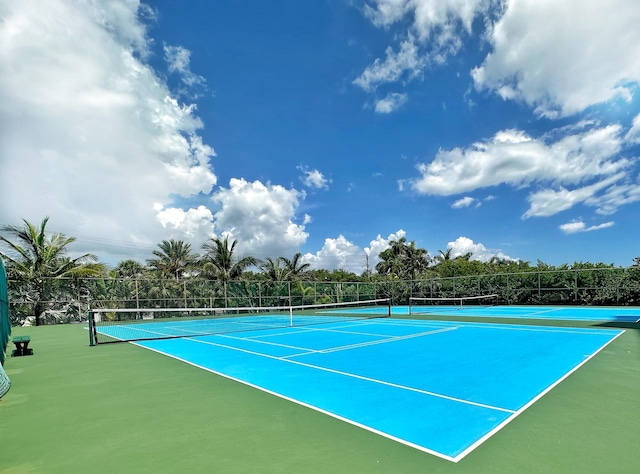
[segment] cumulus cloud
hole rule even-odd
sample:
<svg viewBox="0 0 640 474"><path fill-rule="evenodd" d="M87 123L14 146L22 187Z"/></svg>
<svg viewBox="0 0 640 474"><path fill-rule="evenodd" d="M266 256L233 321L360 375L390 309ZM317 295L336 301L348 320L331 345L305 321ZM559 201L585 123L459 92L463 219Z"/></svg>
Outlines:
<svg viewBox="0 0 640 474"><path fill-rule="evenodd" d="M298 169L303 172L303 176L300 178L304 185L310 188L317 189L322 189L327 190L329 187L329 185L332 181L324 176L319 170L315 169L311 170L304 166L299 166Z"/></svg>
<svg viewBox="0 0 640 474"><path fill-rule="evenodd" d="M468 196L466 196L454 202L451 207L455 209L467 208L468 207L475 202L476 202L476 199L472 197ZM477 205L478 205L482 204L478 202Z"/></svg>
<svg viewBox="0 0 640 474"><path fill-rule="evenodd" d="M311 264L311 268L320 268L329 270L340 269L353 272L359 274L363 272L365 268L365 255L361 248L348 240L343 236L339 234L338 238L326 238L323 245L322 249L314 254L308 253L303 256L303 262Z"/></svg>
<svg viewBox="0 0 640 474"><path fill-rule="evenodd" d="M406 103L407 99L407 94L395 93L390 93L383 99L378 100L375 104L375 112L383 114L387 114L393 112L401 107Z"/></svg>
<svg viewBox="0 0 640 474"><path fill-rule="evenodd" d="M265 184L259 181L249 182L241 178L234 178L230 180L228 189L223 187L213 194L212 200L221 208L214 214L216 231L227 231L234 239L238 239L238 248L241 252L250 253L256 257L280 255L286 255L306 242L308 234L305 230L305 224L310 220L309 216L305 215L302 223L295 223L299 202L305 198L305 193L294 189L287 189L279 185Z"/></svg>
<svg viewBox="0 0 640 474"><path fill-rule="evenodd" d="M530 194L529 199L531 206L523 217L548 216L570 208L580 201L597 206L600 212L605 206L597 204L606 202L608 209L615 209L635 198L637 185L628 182L627 172L633 164L632 160L620 157L619 153L625 145L622 127L618 125L599 126L586 124L580 124L579 130L551 132L545 137L535 138L520 130L506 130L498 132L490 139L475 143L469 147L440 150L432 162L417 165L420 177L410 180L412 189L421 194L450 195L467 192L482 188L504 184L519 188L537 184L545 187ZM608 192L609 200L598 194L618 184L618 200ZM458 202L461 206L470 201L464 199Z"/></svg>
<svg viewBox="0 0 640 474"><path fill-rule="evenodd" d="M478 260L484 262L490 261L493 257L505 260L518 260L508 256L499 250L489 250L481 243L476 243L468 237L460 236L454 241L447 244L447 249L451 249L451 257L454 258L472 253L471 260Z"/></svg>
<svg viewBox="0 0 640 474"><path fill-rule="evenodd" d="M163 239L186 235L177 228L175 235L168 235L154 205L158 203L167 208L175 207L174 196L193 196L210 193L217 181L209 163L215 152L198 134L202 124L193 105L177 103L164 83L144 61L150 41L140 17L147 17L150 9L131 1L87 2L53 0L45 2L3 2L0 6L0 111L0 154L2 161L0 187L5 196L17 196L21 199L0 199L0 221L12 223L24 218L36 222L48 214L55 229L72 235L107 236L113 241L157 243ZM92 243L84 244L80 238L75 247L80 251L93 251ZM195 211L183 209L187 215Z"/></svg>
<svg viewBox="0 0 640 474"><path fill-rule="evenodd" d="M606 222L601 224L588 227L586 225L583 221L573 221L568 223L560 225L559 227L564 233L569 234L599 230L610 227L614 225L613 221Z"/></svg>
<svg viewBox="0 0 640 474"><path fill-rule="evenodd" d="M374 240L370 241L369 246L364 249L365 253L368 258L369 269L373 270L380 261L379 254L388 248L389 248L389 241L397 241L406 236L406 232L401 229L396 232L388 235L387 238L383 238L378 234Z"/></svg>
<svg viewBox="0 0 640 474"><path fill-rule="evenodd" d="M387 47L384 58L378 57L353 83L370 92L382 84L410 80L420 76L426 68L443 63L458 53L475 26L491 45L482 63L472 69L471 74L477 89L492 91L506 100L518 100L534 108L538 115L549 117L567 116L614 99L629 101L640 80L640 31L636 26L640 21L640 6L636 0L613 0L609 3L598 0L566 0L561 2L530 0L519 1L469 0L373 0L364 5L363 13L375 26L392 31L396 45Z"/></svg>
<svg viewBox="0 0 640 474"><path fill-rule="evenodd" d="M157 213L158 220L164 228L180 230L186 237L195 242L203 242L213 235L213 214L209 209L202 205L186 210L175 207L164 208L161 204L157 203L154 207Z"/></svg>
<svg viewBox="0 0 640 474"><path fill-rule="evenodd" d="M380 261L379 254L390 247L389 242L398 240L406 236L406 232L401 229L396 232L390 234L385 238L380 235L370 242L369 246L363 249L351 242L341 235L335 239L329 238L325 239L322 249L315 253L308 253L303 256L303 261L311 264L312 268L335 269L343 269L360 275L367 269L374 271L375 267ZM495 258L506 260L518 260L507 255L499 249L488 249L481 243L476 243L470 238L461 236L454 241L448 243L447 249L451 249L451 257L453 258L472 253L471 259L485 262Z"/></svg>
<svg viewBox="0 0 640 474"><path fill-rule="evenodd" d="M632 88L640 82L640 29L636 28L640 21L640 4L634 0L613 0L605 2L598 0L567 0L558 2L533 0L517 1L511 0L504 3L504 14L489 30L488 36L492 49L482 64L471 72L477 88L492 90L505 99L519 100L535 108L538 114L547 117L566 116L582 111L588 107L615 99L630 100Z"/></svg>
<svg viewBox="0 0 640 474"><path fill-rule="evenodd" d="M588 177L614 173L630 165L628 160L615 158L622 146L621 127L616 124L600 128L593 128L580 133L568 135L556 141L548 143L544 138L534 138L520 130L506 130L498 132L491 139L475 143L467 149L455 148L451 150L440 150L430 164L421 164L417 167L422 176L413 182L414 189L423 194L449 195L504 183L519 186L542 180L551 180L567 183L576 183Z"/></svg>
<svg viewBox="0 0 640 474"><path fill-rule="evenodd" d="M310 263L312 268L320 268L329 270L340 269L352 272L357 274L361 274L367 270L373 271L380 260L378 255L389 247L389 241L393 240L397 240L405 236L405 231L400 230L389 235L386 239L378 235L375 239L371 241L368 247L361 248L341 235L336 238L329 238L325 239L323 246L317 253L306 253L303 257L304 263Z"/></svg>

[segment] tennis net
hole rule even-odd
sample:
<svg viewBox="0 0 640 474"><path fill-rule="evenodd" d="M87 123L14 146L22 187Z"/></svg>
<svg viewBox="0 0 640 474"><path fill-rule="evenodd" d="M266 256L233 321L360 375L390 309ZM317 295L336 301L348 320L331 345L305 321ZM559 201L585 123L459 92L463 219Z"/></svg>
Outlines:
<svg viewBox="0 0 640 474"><path fill-rule="evenodd" d="M487 295L472 296L456 297L409 297L409 314L436 314L451 311L455 311L470 307L483 307L492 306L497 303L498 294L491 294Z"/></svg>
<svg viewBox="0 0 640 474"><path fill-rule="evenodd" d="M387 317L391 315L390 299L377 299L374 300L294 306L259 307L199 308L137 308L119 309L97 308L90 310L88 314L90 345L115 342L188 337L238 332L333 323L335 322Z"/></svg>

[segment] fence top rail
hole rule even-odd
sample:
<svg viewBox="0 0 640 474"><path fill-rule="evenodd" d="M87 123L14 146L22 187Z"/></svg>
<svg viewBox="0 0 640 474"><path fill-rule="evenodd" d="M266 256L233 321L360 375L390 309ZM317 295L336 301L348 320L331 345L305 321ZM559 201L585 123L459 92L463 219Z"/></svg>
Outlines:
<svg viewBox="0 0 640 474"><path fill-rule="evenodd" d="M526 271L512 272L485 273L469 275L459 275L444 277L429 277L412 280L400 280L406 283L422 283L432 281L471 279L505 276L512 276L551 274L596 272L622 273L638 268L633 266L627 267L613 267L554 269L543 270L534 268ZM147 276L131 277L74 277L65 276L51 278L60 281L87 281L91 282L106 281L131 282L151 282L164 281L172 283L223 283L219 280L201 278L194 275L177 280L172 278L155 278ZM281 284L285 285L294 283L306 286L328 284L351 285L357 285L398 283L395 280L331 281L309 280L290 280L282 281L260 280L242 280L231 280L227 283L240 284L264 284L268 285ZM9 277L8 282L19 281Z"/></svg>

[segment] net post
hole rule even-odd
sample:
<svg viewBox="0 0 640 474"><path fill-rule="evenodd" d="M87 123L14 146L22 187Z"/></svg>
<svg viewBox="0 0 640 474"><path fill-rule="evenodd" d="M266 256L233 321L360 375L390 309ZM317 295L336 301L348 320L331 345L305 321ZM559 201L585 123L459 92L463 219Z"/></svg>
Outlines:
<svg viewBox="0 0 640 474"><path fill-rule="evenodd" d="M293 308L290 304L289 309L289 314L290 318L289 327L293 327Z"/></svg>
<svg viewBox="0 0 640 474"><path fill-rule="evenodd" d="M391 318L392 312L392 305L391 298L388 298L387 303L387 308L388 314L387 312L387 317Z"/></svg>
<svg viewBox="0 0 640 474"><path fill-rule="evenodd" d="M96 340L94 332L95 329L94 314L92 310L88 310L87 315L88 315L89 333L89 345L91 346L95 346L96 344Z"/></svg>

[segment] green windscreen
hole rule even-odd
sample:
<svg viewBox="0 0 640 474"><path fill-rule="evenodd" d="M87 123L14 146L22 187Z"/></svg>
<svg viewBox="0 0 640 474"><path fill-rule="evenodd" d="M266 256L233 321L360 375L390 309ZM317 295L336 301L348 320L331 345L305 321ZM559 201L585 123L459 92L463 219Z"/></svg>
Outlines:
<svg viewBox="0 0 640 474"><path fill-rule="evenodd" d="M11 326L9 314L9 307L6 272L1 258L0 260L0 363L4 363L6 349L11 333Z"/></svg>
<svg viewBox="0 0 640 474"><path fill-rule="evenodd" d="M6 273L2 260L0 258L0 398L9 390L10 382L8 377L2 367L4 363L7 345L10 337L11 329L11 325L9 315L9 308Z"/></svg>

